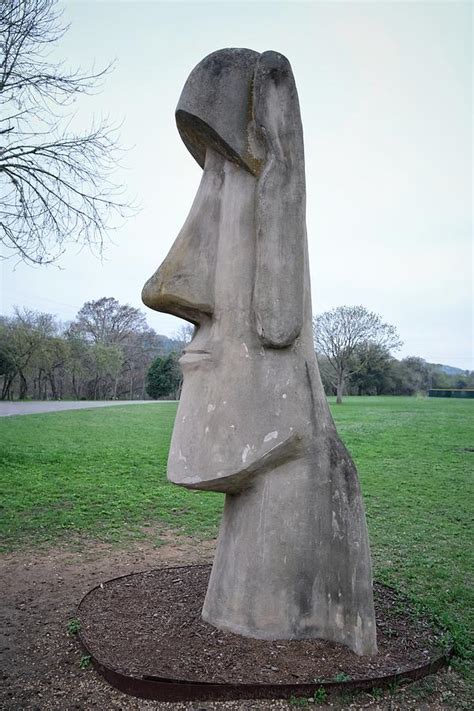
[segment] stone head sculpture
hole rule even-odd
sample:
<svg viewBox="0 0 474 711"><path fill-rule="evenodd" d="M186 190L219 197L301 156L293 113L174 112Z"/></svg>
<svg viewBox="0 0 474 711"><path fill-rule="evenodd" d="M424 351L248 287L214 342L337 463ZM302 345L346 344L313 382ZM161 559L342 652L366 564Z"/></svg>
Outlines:
<svg viewBox="0 0 474 711"><path fill-rule="evenodd" d="M218 627L249 636L272 639L321 637L345 644L359 654L374 654L376 649L370 558L365 520L356 470L334 427L321 384L312 339L310 287L305 222L305 181L303 135L295 82L288 59L274 51L259 53L246 49L224 49L209 55L191 72L178 103L176 119L181 138L203 170L202 181L188 217L165 261L144 286L142 297L148 307L180 316L196 325L196 334L181 358L184 380L168 461L168 477L173 483L191 488L225 492L226 498L216 554L202 617Z"/></svg>

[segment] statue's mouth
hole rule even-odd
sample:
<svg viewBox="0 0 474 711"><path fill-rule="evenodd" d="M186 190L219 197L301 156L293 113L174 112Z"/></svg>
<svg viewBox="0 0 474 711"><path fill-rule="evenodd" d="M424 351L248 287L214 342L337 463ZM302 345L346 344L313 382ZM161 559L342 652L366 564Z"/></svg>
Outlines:
<svg viewBox="0 0 474 711"><path fill-rule="evenodd" d="M199 363L203 361L212 361L212 355L210 351L203 350L199 349L185 349L182 356L179 360L181 366L191 365Z"/></svg>

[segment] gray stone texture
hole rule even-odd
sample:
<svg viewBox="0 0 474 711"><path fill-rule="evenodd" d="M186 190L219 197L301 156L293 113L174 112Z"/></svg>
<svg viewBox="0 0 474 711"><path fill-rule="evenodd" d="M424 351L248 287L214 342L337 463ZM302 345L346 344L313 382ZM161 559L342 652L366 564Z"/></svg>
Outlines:
<svg viewBox="0 0 474 711"><path fill-rule="evenodd" d="M225 49L206 57L191 73L177 106L177 124L186 146L205 170L192 209L166 260L145 285L142 298L149 307L180 316L197 325L197 332L181 359L184 383L169 454L168 477L172 482L189 488L225 492L226 498L216 554L202 617L215 626L249 636L270 639L319 637L343 643L359 654L376 654L376 641L370 557L366 525L356 469L335 428L321 383L312 340L310 287L305 222L305 186L303 136L295 82L288 60L276 52L257 53L250 50Z"/></svg>

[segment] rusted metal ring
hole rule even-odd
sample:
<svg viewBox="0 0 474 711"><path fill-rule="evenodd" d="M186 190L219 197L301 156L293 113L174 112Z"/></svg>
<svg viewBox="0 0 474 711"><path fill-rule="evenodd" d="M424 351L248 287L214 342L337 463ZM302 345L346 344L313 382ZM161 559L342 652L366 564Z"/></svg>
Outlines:
<svg viewBox="0 0 474 711"><path fill-rule="evenodd" d="M79 631L78 637L85 654L89 656L94 667L109 684L127 694L146 699L170 701L219 700L288 698L293 697L309 697L322 687L327 691L344 691L367 690L376 687L383 688L393 684L414 681L433 673L448 665L452 654L452 647L431 658L428 662L403 671L387 675L340 681L325 681L310 683L232 683L197 681L187 679L145 675L141 677L129 675L118 671L108 666L96 658ZM79 619L81 608L88 596L95 592L102 585L97 585L84 596L79 604L77 612ZM144 574L146 571L116 577L107 581L107 583ZM170 566L154 570L179 570L191 566ZM210 567L206 564L195 567Z"/></svg>

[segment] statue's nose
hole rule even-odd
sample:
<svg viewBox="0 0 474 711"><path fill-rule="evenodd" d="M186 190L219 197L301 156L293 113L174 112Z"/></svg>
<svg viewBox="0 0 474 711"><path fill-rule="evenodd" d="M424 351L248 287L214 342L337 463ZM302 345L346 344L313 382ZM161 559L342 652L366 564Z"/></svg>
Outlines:
<svg viewBox="0 0 474 711"><path fill-rule="evenodd" d="M214 154L206 158L206 164L200 186L188 217L168 255L159 268L143 287L142 300L151 309L172 314L198 324L214 312L214 279L220 215L220 198L222 178L222 171L216 169L221 157Z"/></svg>
<svg viewBox="0 0 474 711"><path fill-rule="evenodd" d="M165 260L156 272L145 284L142 291L142 301L153 310L169 313L188 320L196 324L200 323L204 314L209 315L213 313L213 298L211 261L201 259L200 250L196 242L200 241L199 234L193 235L181 232Z"/></svg>

